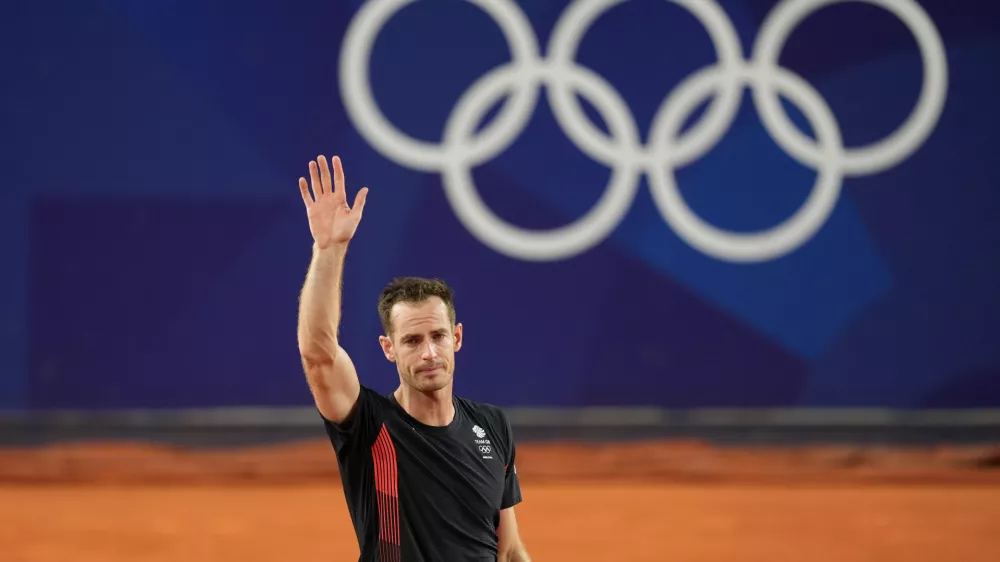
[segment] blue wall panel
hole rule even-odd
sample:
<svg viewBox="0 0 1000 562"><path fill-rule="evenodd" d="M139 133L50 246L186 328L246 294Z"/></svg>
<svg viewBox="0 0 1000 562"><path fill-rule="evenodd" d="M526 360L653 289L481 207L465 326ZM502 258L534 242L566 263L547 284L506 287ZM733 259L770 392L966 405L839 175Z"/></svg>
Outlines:
<svg viewBox="0 0 1000 562"><path fill-rule="evenodd" d="M171 2L35 3L5 19L2 187L0 239L0 409L107 408L309 404L296 350L296 305L312 242L295 182L318 153L343 157L351 195L364 184L372 190L346 271L343 338L366 384L389 392L397 377L379 351L376 298L393 275L442 276L455 287L467 341L458 358L457 392L504 405L543 405L1000 407L1000 186L996 58L1000 53L1000 11L992 4L947 1L845 2L742 0L691 2L657 0L492 2L489 9L464 0L306 2L284 5L273 2ZM565 231L544 242L507 245L456 197L462 178L496 219L536 233L582 221L612 184L625 196L603 224L580 230L582 245L571 248ZM466 139L453 129L475 83L513 58L525 61L468 122ZM816 215L792 228L793 244L738 238L777 227L797 214L815 192L821 197ZM789 32L772 70L754 56L760 36L775 30ZM412 158L387 150L385 124L429 148ZM351 94L360 82L344 61L370 47L370 93ZM346 42L365 16L394 11L372 41ZM593 7L564 37L580 39L576 51L560 62L557 29ZM771 85L788 119L778 127L760 105ZM657 180L673 177L689 216ZM387 121L375 121L355 108L373 100ZM675 119L677 135L655 127L658 116ZM568 83L570 104L548 95ZM801 23L768 19L800 10ZM511 48L495 18L506 22Z"/></svg>

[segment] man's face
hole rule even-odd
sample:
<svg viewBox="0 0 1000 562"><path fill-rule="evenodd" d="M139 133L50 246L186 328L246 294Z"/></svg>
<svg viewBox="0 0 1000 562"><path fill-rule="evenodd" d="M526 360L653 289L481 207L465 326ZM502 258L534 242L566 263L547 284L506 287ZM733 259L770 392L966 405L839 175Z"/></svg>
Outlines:
<svg viewBox="0 0 1000 562"><path fill-rule="evenodd" d="M391 312L392 338L381 336L380 342L387 359L396 363L402 382L421 392L431 392L445 388L452 383L454 368L454 354L461 348L462 334L462 324L452 325L446 304L438 296L416 303L395 303Z"/></svg>

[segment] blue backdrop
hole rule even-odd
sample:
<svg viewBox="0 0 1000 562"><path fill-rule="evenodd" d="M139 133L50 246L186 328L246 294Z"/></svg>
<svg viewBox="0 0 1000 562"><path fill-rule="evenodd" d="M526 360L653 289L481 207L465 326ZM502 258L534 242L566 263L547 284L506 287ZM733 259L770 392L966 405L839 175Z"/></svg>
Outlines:
<svg viewBox="0 0 1000 562"><path fill-rule="evenodd" d="M2 189L0 198L0 407L7 409L161 407L310 403L295 347L296 304L312 244L296 181L316 154L341 155L351 195L368 185L368 206L347 264L342 334L365 383L387 392L398 380L378 348L377 294L393 275L442 276L454 286L467 341L458 357L457 392L503 405L814 406L955 407L1000 406L1000 185L996 62L1000 49L1000 12L994 3L941 0L836 3L762 0L503 1L484 8L462 0L363 3L355 1L35 2L3 17ZM363 112L377 106L383 121Z"/></svg>

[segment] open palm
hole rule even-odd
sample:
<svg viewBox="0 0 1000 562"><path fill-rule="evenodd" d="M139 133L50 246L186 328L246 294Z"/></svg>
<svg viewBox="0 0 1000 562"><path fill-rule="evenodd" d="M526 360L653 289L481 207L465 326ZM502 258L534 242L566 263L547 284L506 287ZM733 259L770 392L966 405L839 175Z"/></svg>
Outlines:
<svg viewBox="0 0 1000 562"><path fill-rule="evenodd" d="M342 165L338 156L333 156L333 175L332 179L326 159L322 154L316 160L309 163L312 192L305 178L299 178L299 186L307 211L310 229L316 245L320 248L326 248L335 245L348 243L354 235L362 215L368 190L365 186L356 195L353 207L347 205L345 181Z"/></svg>

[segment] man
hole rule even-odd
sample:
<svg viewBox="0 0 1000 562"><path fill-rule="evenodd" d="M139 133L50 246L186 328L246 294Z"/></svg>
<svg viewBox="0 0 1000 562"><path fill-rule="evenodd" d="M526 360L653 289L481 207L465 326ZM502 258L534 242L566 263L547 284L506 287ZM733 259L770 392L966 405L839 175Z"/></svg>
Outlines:
<svg viewBox="0 0 1000 562"><path fill-rule="evenodd" d="M384 332L379 341L386 359L396 364L401 385L390 395L383 396L360 384L352 359L338 343L343 265L348 244L356 232L369 190L362 187L349 207L340 158L333 156L333 179L323 155L309 163L310 181L298 179L314 242L312 259L301 294L298 331L299 348L308 383L338 460L344 491L361 552L359 561L407 562L529 561L519 535L513 507L522 500L515 465L515 446L509 421L499 408L453 396L454 355L462 345L462 325L456 322L451 290L441 281L415 278L395 279L382 293L378 304Z"/></svg>

